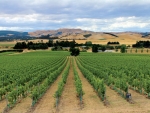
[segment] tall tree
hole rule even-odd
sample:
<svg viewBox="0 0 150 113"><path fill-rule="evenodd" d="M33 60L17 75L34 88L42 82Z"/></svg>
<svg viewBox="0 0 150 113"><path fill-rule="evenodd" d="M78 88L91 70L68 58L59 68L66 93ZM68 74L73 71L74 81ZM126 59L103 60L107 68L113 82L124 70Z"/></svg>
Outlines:
<svg viewBox="0 0 150 113"><path fill-rule="evenodd" d="M121 53L125 53L126 51L126 45L121 45Z"/></svg>
<svg viewBox="0 0 150 113"><path fill-rule="evenodd" d="M98 52L98 46L94 44L92 47L92 52Z"/></svg>

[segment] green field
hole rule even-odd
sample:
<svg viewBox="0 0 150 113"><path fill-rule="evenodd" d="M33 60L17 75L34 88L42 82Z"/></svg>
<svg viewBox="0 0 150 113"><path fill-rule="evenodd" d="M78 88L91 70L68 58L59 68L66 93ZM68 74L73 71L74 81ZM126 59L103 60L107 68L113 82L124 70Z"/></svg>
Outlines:
<svg viewBox="0 0 150 113"><path fill-rule="evenodd" d="M150 57L149 55L133 54L115 54L107 53L109 54L103 53L101 54L82 54L79 58L78 56L77 60L81 66L82 68L82 66L91 72L97 77L104 80L105 83L109 86L110 86L123 96L125 96L126 93L128 93L128 88L131 88L137 91L142 94L148 94L148 97L150 97L150 62Z"/></svg>
<svg viewBox="0 0 150 113"><path fill-rule="evenodd" d="M33 104L39 97L39 96L45 91L41 89L43 92L42 92L38 95L33 93L37 93L36 92L36 88L35 85L40 84L42 88L43 87L42 85L50 79L51 80L49 84L54 81L52 80L57 77L64 67L66 63L66 56L69 54L64 52L57 54L59 53L55 52L42 52L38 51L40 52L35 52L23 54L15 55L8 55L8 53L1 53L2 55L0 58L1 63L0 64L0 69L1 67L0 74L0 99L7 98L9 102L9 104L7 105L11 106L16 103L17 100L19 96L23 96L23 97L28 95L27 92L31 91L32 92L30 95L32 96L33 100ZM53 78L49 78L50 75L53 76L57 76ZM51 75L52 72L55 75ZM45 88L47 84L48 85L47 83L45 86ZM57 71L55 70L58 69Z"/></svg>
<svg viewBox="0 0 150 113"><path fill-rule="evenodd" d="M45 93L47 90L54 82L63 71L62 80L59 82L57 91L55 93L55 98L58 99L61 97L64 88L67 81L69 71L73 66L73 70L75 77L75 83L77 94L80 99L81 100L85 93L82 88L82 80L80 80L80 76L77 71L75 65L76 64L84 76L91 85L98 96L102 101L109 100L106 95L107 87L110 87L122 97L126 100L126 93L130 92L129 89L134 91L149 98L150 96L150 56L145 54L133 54L111 53L89 53L81 52L79 56L75 57L71 57L69 52L63 52L41 51L33 51L35 52L30 52L19 54L15 54L12 52L0 53L0 100L7 100L7 107L14 107L18 102L18 101L29 96L32 100L32 106L34 106Z"/></svg>

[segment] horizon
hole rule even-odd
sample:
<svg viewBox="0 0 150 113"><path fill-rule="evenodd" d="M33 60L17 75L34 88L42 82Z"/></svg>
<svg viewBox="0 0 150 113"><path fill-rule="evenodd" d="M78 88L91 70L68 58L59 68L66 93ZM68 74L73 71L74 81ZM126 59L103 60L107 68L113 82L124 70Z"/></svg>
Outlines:
<svg viewBox="0 0 150 113"><path fill-rule="evenodd" d="M31 0L22 0L21 2L18 0L13 0L13 2L10 0L4 0L6 1L1 0L0 3L0 23L1 21L0 30L2 30L23 31L30 32L40 30L54 30L62 28L72 28L85 30L97 32L124 32L128 31L137 32L150 32L150 18L149 14L150 6L149 8L150 1L148 0L140 0L136 1L130 0L104 0L106 1L89 0L83 1L85 0L80 0L80 2L73 1L69 0L64 0L60 1L56 0L55 1L51 0L42 0L44 1L35 0L29 1Z"/></svg>
<svg viewBox="0 0 150 113"><path fill-rule="evenodd" d="M55 30L68 29L76 29L74 30L79 29L80 29L84 31L86 31L98 33L105 33L105 32L108 33L112 33L110 32L115 33L130 33L128 32L137 33L150 33L150 32L144 31L143 32L139 31L103 31L103 32L101 31L91 31L93 30L89 31L91 30L86 30L79 28L59 28L57 29L50 29L44 30L42 29L30 31L26 31L12 30L1 30L0 28L0 31L8 31L21 32L30 32L43 31L50 31Z"/></svg>

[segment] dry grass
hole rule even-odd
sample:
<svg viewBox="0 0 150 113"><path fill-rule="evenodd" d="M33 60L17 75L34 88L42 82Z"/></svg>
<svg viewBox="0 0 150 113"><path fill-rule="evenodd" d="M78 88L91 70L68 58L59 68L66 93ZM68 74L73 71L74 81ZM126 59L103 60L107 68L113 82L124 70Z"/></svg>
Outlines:
<svg viewBox="0 0 150 113"><path fill-rule="evenodd" d="M144 41L150 40L149 38L141 38L141 34L133 33L121 33L115 34L119 37L115 37L107 34L97 33L93 33L90 37L86 38L82 35L84 34L78 34L70 35L60 38L63 39L68 39L68 41L72 41L74 38L76 42L80 44L83 43L83 45L86 41L90 41L94 44L103 44L103 45L108 43L110 40L110 42L114 42L118 41L121 44L131 45L136 43L136 42L141 40ZM5 48L10 48L14 46L15 45L17 41L14 41L10 42L0 42L0 49ZM31 41L35 43L41 42L45 42L44 43L48 42L48 39L37 39L33 40L29 40L27 41ZM54 42L56 41L55 39Z"/></svg>

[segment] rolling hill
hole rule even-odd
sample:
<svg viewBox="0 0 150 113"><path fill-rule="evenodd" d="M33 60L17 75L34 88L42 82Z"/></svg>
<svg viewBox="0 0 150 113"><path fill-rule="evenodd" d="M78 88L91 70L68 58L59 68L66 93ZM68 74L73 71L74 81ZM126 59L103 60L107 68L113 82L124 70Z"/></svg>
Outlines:
<svg viewBox="0 0 150 113"><path fill-rule="evenodd" d="M59 40L71 40L75 39L77 43L85 43L87 41L92 41L92 43L99 44L107 44L108 41L112 42L117 41L121 43L119 44L130 44L128 45L135 44L137 40L138 41L143 40L143 41L150 40L150 33L148 32L143 33L137 32L98 32L88 31L80 29L72 29L62 28L64 29L52 30L40 30L31 32L27 32L9 31L0 31L0 40L4 40L23 39L31 39L31 37L35 37L34 38L39 40L41 39L45 40L43 39L50 40L48 39Z"/></svg>
<svg viewBox="0 0 150 113"><path fill-rule="evenodd" d="M0 41L8 40L21 39L28 39L30 36L29 37L28 32L24 32L14 31L0 30Z"/></svg>

